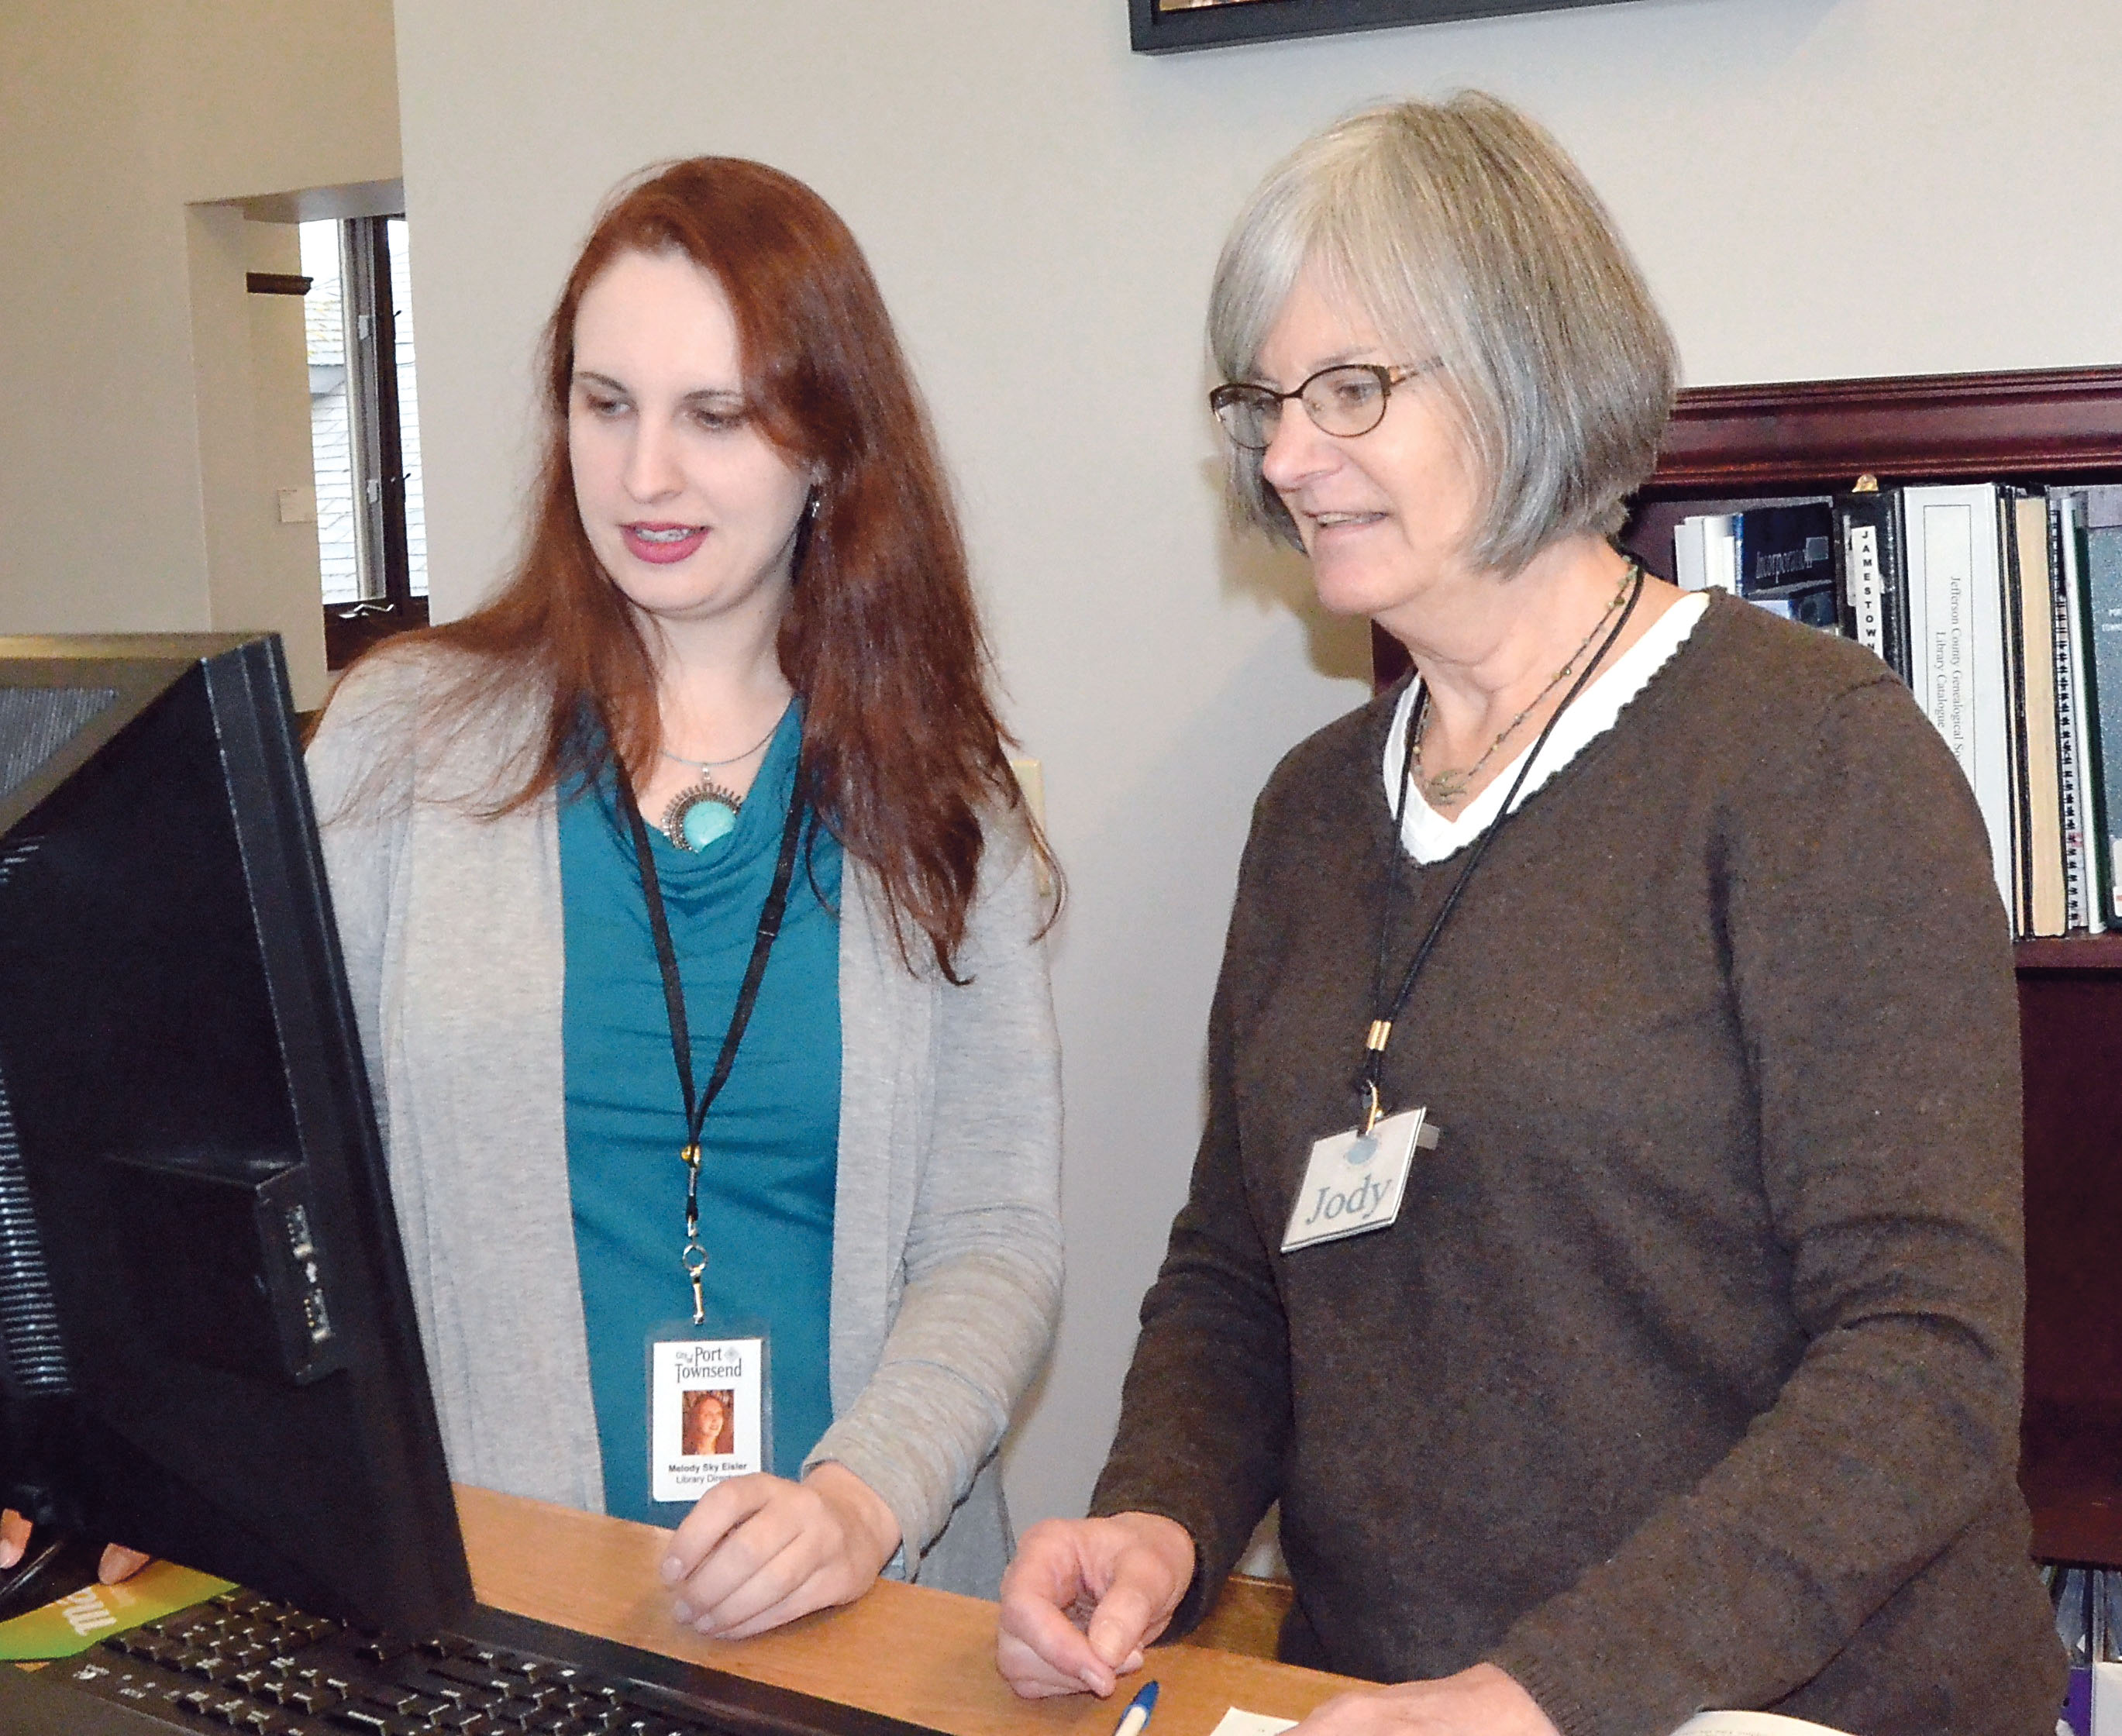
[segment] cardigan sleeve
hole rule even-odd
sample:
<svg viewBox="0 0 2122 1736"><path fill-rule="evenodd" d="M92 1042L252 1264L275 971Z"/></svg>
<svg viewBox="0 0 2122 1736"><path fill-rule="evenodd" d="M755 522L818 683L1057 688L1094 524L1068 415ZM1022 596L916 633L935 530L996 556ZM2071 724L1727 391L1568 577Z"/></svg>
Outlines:
<svg viewBox="0 0 2122 1736"><path fill-rule="evenodd" d="M1730 985L1758 1096L1761 1182L1775 1235L1792 1258L1792 1303L1807 1345L1774 1401L1697 1486L1655 1509L1615 1552L1511 1627L1491 1659L1526 1687L1567 1736L1663 1732L1703 1706L1766 1706L1817 1676L1891 1598L1998 1503L2015 1466L2022 1311L2018 1033L2007 929L1974 800L1943 745L1898 685L1883 678L1828 701L1812 729L1762 757L1736 787L1719 840Z"/></svg>
<svg viewBox="0 0 2122 1736"><path fill-rule="evenodd" d="M806 1460L840 1462L883 1498L900 1522L905 1564L914 1564L936 1539L999 1444L1012 1410L1046 1352L1059 1313L1063 1262L1059 1192L1060 1101L1059 1059L1035 857L1019 828L993 826L957 970L962 985L923 976L934 1013L929 1035L932 1088L919 1115L925 1130L909 1225L896 1260L904 1284L875 1371Z"/></svg>
<svg viewBox="0 0 2122 1736"><path fill-rule="evenodd" d="M411 822L413 770L413 723L417 701L418 676L406 660L371 657L346 675L334 694L306 751L306 761L342 954L379 1121L387 1135L381 1024L382 987L393 892Z"/></svg>

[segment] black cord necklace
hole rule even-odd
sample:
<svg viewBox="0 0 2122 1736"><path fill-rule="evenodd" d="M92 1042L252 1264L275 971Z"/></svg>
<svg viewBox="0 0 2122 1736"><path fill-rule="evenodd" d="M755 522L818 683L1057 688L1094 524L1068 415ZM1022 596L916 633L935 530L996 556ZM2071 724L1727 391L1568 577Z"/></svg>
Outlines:
<svg viewBox="0 0 2122 1736"><path fill-rule="evenodd" d="M1424 682L1407 724L1398 799L1393 809L1386 866L1387 892L1380 924L1370 999L1374 1014L1366 1036L1362 1062L1355 1083L1363 1102L1359 1130L1367 1135L1381 1115L1380 1083L1384 1055L1391 1032L1437 943L1484 856L1509 818L1530 773L1562 717L1601 665L1625 628L1642 595L1645 577L1639 564L1631 559L1628 571L1634 576L1625 605L1595 655L1577 676L1528 751L1496 816L1472 845L1466 861L1426 933L1389 1004L1383 1002L1389 963L1389 950L1404 881L1402 826L1413 787L1417 742L1430 695Z"/></svg>
<svg viewBox="0 0 2122 1736"><path fill-rule="evenodd" d="M690 1035L683 985L648 832L623 760L614 756L620 806L633 841L662 982L673 1054L685 1116L685 1140L679 1155L688 1168L681 1266L691 1284L695 1325L704 1321L703 1275L708 1259L699 1237L699 1191L702 1156L700 1142L708 1111L727 1083L755 1005L770 952L784 917L806 807L800 751L773 879L763 905L741 987L706 1089L696 1094Z"/></svg>

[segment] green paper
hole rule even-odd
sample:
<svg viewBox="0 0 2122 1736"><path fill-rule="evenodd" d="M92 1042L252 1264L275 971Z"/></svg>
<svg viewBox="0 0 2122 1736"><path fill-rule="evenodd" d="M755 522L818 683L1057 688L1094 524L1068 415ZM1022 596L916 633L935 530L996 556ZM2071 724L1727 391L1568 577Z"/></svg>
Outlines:
<svg viewBox="0 0 2122 1736"><path fill-rule="evenodd" d="M0 1661L52 1660L77 1655L121 1631L164 1617L232 1589L233 1583L157 1560L128 1580L115 1585L91 1584L0 1625Z"/></svg>

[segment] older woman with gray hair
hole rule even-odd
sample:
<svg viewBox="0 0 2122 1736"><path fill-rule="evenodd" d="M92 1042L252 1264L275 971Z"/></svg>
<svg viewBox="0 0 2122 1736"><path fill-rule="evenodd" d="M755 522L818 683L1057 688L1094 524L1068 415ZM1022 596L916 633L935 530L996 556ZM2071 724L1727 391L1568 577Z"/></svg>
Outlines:
<svg viewBox="0 0 2122 1736"><path fill-rule="evenodd" d="M1330 1701L1304 1730L1662 1736L1701 1708L1764 1708L1877 1736L2049 1731L2063 1682L2015 1480L2022 1300L2017 1013L2007 934L1970 793L1905 688L1870 653L1721 595L1686 595L1646 573L1609 540L1656 459L1676 372L1671 338L1597 199L1550 138L1500 101L1471 95L1364 112L1309 142L1272 173L1241 219L1218 269L1209 324L1236 497L1257 522L1305 550L1326 608L1370 617L1408 649L1414 675L1288 754L1257 803L1210 1025L1208 1125L1126 1382L1119 1433L1087 1519L1035 1527L1005 1583L998 1661L1020 1693L1110 1692L1154 1639L1198 1621L1274 1500L1295 1592L1281 1647L1288 1659L1395 1685Z"/></svg>

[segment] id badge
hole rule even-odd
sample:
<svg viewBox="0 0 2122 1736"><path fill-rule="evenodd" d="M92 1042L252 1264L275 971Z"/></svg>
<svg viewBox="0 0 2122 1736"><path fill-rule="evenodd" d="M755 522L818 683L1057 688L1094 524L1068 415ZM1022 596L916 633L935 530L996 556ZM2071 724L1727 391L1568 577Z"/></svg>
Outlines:
<svg viewBox="0 0 2122 1736"><path fill-rule="evenodd" d="M689 1322L657 1329L647 1341L649 1495L654 1502L691 1503L727 1478L772 1470L772 1415L769 1336L763 1328L734 1328L726 1336L708 1336Z"/></svg>
<svg viewBox="0 0 2122 1736"><path fill-rule="evenodd" d="M1387 1227L1396 1220L1415 1149L1436 1147L1438 1130L1428 1123L1426 1109L1416 1108L1379 1120L1367 1135L1353 1128L1315 1142L1280 1249L1286 1254L1302 1247Z"/></svg>

